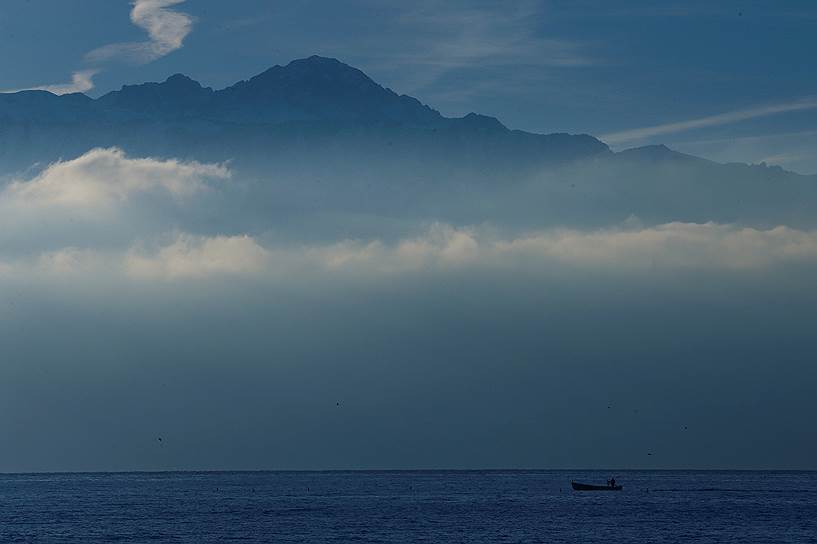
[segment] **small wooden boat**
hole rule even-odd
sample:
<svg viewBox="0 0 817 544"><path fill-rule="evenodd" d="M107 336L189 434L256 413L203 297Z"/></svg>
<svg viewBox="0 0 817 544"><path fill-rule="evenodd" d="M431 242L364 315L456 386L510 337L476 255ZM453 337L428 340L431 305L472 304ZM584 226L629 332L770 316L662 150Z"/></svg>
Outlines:
<svg viewBox="0 0 817 544"><path fill-rule="evenodd" d="M618 491L622 490L622 485L595 485L580 483L571 480L571 485L574 490L579 491Z"/></svg>

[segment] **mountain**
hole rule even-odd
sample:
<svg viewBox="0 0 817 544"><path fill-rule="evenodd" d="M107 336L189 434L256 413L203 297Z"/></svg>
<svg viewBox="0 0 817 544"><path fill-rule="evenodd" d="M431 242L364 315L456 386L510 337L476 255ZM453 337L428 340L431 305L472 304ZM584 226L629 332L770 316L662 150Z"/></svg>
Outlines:
<svg viewBox="0 0 817 544"><path fill-rule="evenodd" d="M146 118L167 120L192 117L230 123L275 124L290 122L325 122L366 124L391 123L419 126L441 126L446 121L439 113L409 96L399 95L377 84L361 71L344 64L335 59L315 56L293 61L286 66L275 66L247 80L218 91L203 87L197 82L181 74L173 75L164 82L125 86L121 90L108 93L97 100L99 106L113 115L124 113L133 114Z"/></svg>
<svg viewBox="0 0 817 544"><path fill-rule="evenodd" d="M237 178L253 184L255 195L248 204L267 214L272 198L280 209L314 210L317 206L339 206L367 213L399 213L413 206L431 218L443 215L463 221L489 221L499 215L558 224L615 222L633 215L654 222L677 220L742 222L776 224L785 221L817 226L817 179L762 165L721 164L677 152L659 144L613 153L606 144L587 134L537 134L510 129L495 118L475 113L451 119L412 97L384 88L359 70L334 59L314 56L277 66L223 89L214 90L178 73L163 81L126 86L95 99L77 93L59 96L40 90L0 95L0 181L32 167L78 156L95 147L120 147L132 155L229 162Z"/></svg>
<svg viewBox="0 0 817 544"><path fill-rule="evenodd" d="M99 98L96 102L97 106L104 112L128 112L139 117L166 118L180 118L197 115L204 111L214 96L213 89L203 87L197 82L181 74L175 74L162 83L146 83L139 85L124 85L121 90L111 92Z"/></svg>
<svg viewBox="0 0 817 544"><path fill-rule="evenodd" d="M472 137L503 147L524 147L524 153L538 153L549 160L570 159L609 151L605 144L587 135L541 135L509 130L494 118L473 113L461 118L447 118L415 98L382 87L359 70L334 59L314 56L290 62L287 66L275 66L249 79L216 92L181 74L175 74L163 82L124 86L95 100L81 94L57 96L43 91L29 91L0 95L0 120L3 126L2 133L9 138L23 127L24 140L39 129L71 125L82 132L91 125L104 134L94 140L123 145L115 127L135 124L141 131L147 124L158 130L207 125L207 132L232 132L242 126L257 139L259 129L268 133L280 133L282 127L299 140L307 133L353 132L359 137L363 129L381 133L386 129L396 132L390 139L405 137L406 133L419 130L443 133L434 135L435 146L456 141L458 147L467 146ZM0 155L0 161L9 161L12 157L8 153ZM70 149L62 148L58 155L70 155Z"/></svg>

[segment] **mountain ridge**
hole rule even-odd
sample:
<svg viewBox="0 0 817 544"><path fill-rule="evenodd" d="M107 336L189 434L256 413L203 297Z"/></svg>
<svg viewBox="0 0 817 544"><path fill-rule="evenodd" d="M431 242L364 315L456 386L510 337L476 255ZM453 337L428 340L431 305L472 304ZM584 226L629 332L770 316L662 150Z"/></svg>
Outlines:
<svg viewBox="0 0 817 544"><path fill-rule="evenodd" d="M649 225L673 221L738 223L770 227L782 224L816 228L817 176L804 176L766 165L722 164L674 151L661 144L614 152L595 136L563 133L537 134L508 128L496 118L473 112L451 119L416 99L383 87L362 72L335 59L314 56L270 69L217 91L177 72L163 81L128 85L94 99L83 94L55 95L42 90L0 95L0 183L22 179L56 161L69 161L97 148L119 148L129 156L229 164L243 210L259 220L278 213L282 222L309 228L304 218L330 210L352 215L400 217L410 212L464 224L478 224L501 218L511 224L604 226L634 216ZM347 229L350 225L339 217L336 228Z"/></svg>
<svg viewBox="0 0 817 544"><path fill-rule="evenodd" d="M419 100L380 85L362 71L333 58L314 55L272 67L243 81L215 90L179 72L162 81L127 85L94 99L78 92L59 96L40 89L0 94L0 176L39 164L78 156L93 147L120 147L130 153L214 161L234 160L262 173L273 159L292 163L292 172L320 156L325 164L353 156L370 165L354 167L374 174L374 164L400 164L401 176L431 179L519 179L542 170L581 161L602 161L626 178L639 171L667 166L707 170L690 176L716 180L722 175L774 179L801 175L768 165L722 164L674 151L663 145L643 146L617 152L592 135L559 133L539 134L509 128L494 117L472 112L460 117L447 117Z"/></svg>
<svg viewBox="0 0 817 544"><path fill-rule="evenodd" d="M362 71L333 58L314 55L303 59L296 59L285 65L276 65L248 79L239 81L222 89L214 90L181 73L173 74L163 81L124 85L97 98L92 98L82 93L55 95L46 91L22 91L0 95L0 119L23 121L28 113L33 119L62 121L73 120L82 115L113 120L157 119L169 121L193 117L220 122L260 124L278 124L292 122L326 122L356 124L392 124L416 127L511 131L495 117L472 112L462 117L445 117L438 111L414 97L396 92L375 82ZM576 134L583 139L592 138L600 152L610 148L592 135ZM37 108L39 112L25 112L26 106ZM549 135L514 131L539 136Z"/></svg>

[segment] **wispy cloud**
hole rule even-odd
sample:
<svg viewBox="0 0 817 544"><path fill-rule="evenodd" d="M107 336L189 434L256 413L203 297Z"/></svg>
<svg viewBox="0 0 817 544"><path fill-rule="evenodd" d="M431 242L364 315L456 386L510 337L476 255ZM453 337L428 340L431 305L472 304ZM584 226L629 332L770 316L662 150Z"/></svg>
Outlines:
<svg viewBox="0 0 817 544"><path fill-rule="evenodd" d="M795 137L812 136L817 135L817 130L811 130L793 131L778 133L756 135L740 136L725 138L713 138L703 139L685 140L678 143L687 144L708 144L723 143L746 142L764 142Z"/></svg>
<svg viewBox="0 0 817 544"><path fill-rule="evenodd" d="M817 129L803 130L727 137L672 140L672 147L683 152L707 158L719 162L741 162L758 163L763 162L780 166L804 174L817 172L817 158L813 151L817 142Z"/></svg>
<svg viewBox="0 0 817 544"><path fill-rule="evenodd" d="M817 109L817 96L789 102L726 112L719 114L683 121L636 128L602 135L601 139L609 144L617 144L643 140L656 136L681 132L695 129L734 123L746 120L778 114L813 109Z"/></svg>
<svg viewBox="0 0 817 544"><path fill-rule="evenodd" d="M566 67L592 64L593 60L583 51L582 44L551 36L542 36L537 28L537 21L542 19L541 6L533 2L517 2L512 5L482 6L466 6L437 2L428 2L410 7L397 17L394 31L406 39L401 39L398 50L384 51L370 65L396 65L410 68L402 71L411 74L407 81L401 82L401 90L410 93L431 86L452 71L474 68L480 69L513 66Z"/></svg>
<svg viewBox="0 0 817 544"><path fill-rule="evenodd" d="M182 47L184 40L192 30L194 19L191 15L170 9L173 6L185 2L185 0L133 0L130 18L133 23L147 32L149 39L143 42L128 42L109 44L93 50L85 55L86 62L97 64L113 60L122 60L144 64L164 56ZM68 83L43 85L2 91L0 93L18 92L24 90L45 90L59 95L78 92L87 92L94 88L93 76L100 72L99 68L78 70L72 74L72 81Z"/></svg>
<svg viewBox="0 0 817 544"><path fill-rule="evenodd" d="M259 16L241 17L228 20L221 24L219 28L224 31L232 31L241 30L262 24L268 20L267 15L257 15Z"/></svg>
<svg viewBox="0 0 817 544"><path fill-rule="evenodd" d="M18 92L24 90L44 90L58 95L81 92L85 92L94 88L93 77L100 71L97 69L88 69L75 72L72 75L72 81L69 83L45 85L18 89L0 91L3 93L9 93Z"/></svg>
<svg viewBox="0 0 817 544"><path fill-rule="evenodd" d="M150 62L182 47L185 38L190 34L195 19L188 14L168 8L182 3L186 0L135 0L129 17L133 23L147 32L149 40L142 42L128 42L109 44L93 50L86 55L86 61L97 62L119 59L140 63Z"/></svg>

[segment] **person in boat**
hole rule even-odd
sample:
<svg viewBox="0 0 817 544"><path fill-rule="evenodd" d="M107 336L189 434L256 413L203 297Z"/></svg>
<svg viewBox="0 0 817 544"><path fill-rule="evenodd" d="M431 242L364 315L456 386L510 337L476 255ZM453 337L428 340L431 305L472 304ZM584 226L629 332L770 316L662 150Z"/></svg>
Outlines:
<svg viewBox="0 0 817 544"><path fill-rule="evenodd" d="M616 482L614 477L609 480L608 481L608 485L611 487L615 487L616 483Z"/></svg>

